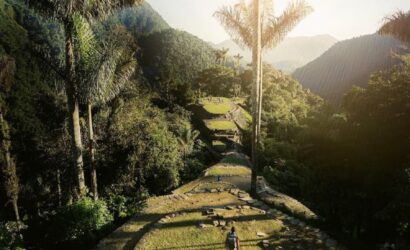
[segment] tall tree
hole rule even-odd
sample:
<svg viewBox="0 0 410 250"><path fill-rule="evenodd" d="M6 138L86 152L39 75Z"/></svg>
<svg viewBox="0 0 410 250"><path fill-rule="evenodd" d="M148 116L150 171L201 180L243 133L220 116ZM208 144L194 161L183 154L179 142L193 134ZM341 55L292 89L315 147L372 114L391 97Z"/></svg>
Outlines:
<svg viewBox="0 0 410 250"><path fill-rule="evenodd" d="M242 48L252 49L253 57L252 58L253 71L252 112L253 119L252 132L252 159L253 165L251 190L254 194L256 190L256 172L258 167L257 154L260 138L261 110L262 106L262 49L271 49L284 39L287 33L291 30L308 14L313 10L304 0L291 2L279 18L275 16L273 10L273 4L272 0L264 0L262 5L261 0L253 0L249 4L242 0L234 6L225 6L218 10L214 15L221 23L234 41Z"/></svg>
<svg viewBox="0 0 410 250"><path fill-rule="evenodd" d="M132 48L131 43L132 39L128 32L121 27L116 26L109 28L109 34L101 38L102 42L98 45L91 28L86 20L84 20L76 25L76 37L79 44L81 55L80 63L81 73L76 75L81 83L81 99L87 106L89 149L90 158L91 188L94 199L98 200L97 175L97 171L95 163L96 140L94 134L92 114L93 107L105 104L116 97L131 79L135 71L137 65Z"/></svg>
<svg viewBox="0 0 410 250"><path fill-rule="evenodd" d="M69 113L69 123L71 135L73 160L75 165L77 174L78 190L80 195L84 194L86 189L84 177L83 160L83 146L81 136L81 132L79 110L79 94L80 87L75 78L76 66L76 61L79 55L76 46L74 46L75 24L76 17L81 17L90 20L100 19L105 18L113 12L124 7L134 5L141 2L141 0L113 0L91 1L69 0L36 0L34 1L26 1L29 7L33 8L42 13L47 17L55 20L61 23L64 29L65 41L65 86L67 98L67 102Z"/></svg>
<svg viewBox="0 0 410 250"><path fill-rule="evenodd" d="M399 11L391 16L385 18L385 22L379 30L378 33L381 34L386 35L390 35L395 37L406 42L410 42L410 11L408 12Z"/></svg>
<svg viewBox="0 0 410 250"><path fill-rule="evenodd" d="M0 157L1 171L3 176L4 186L7 195L13 207L13 209L17 223L20 223L20 218L18 204L19 185L15 161L11 154L11 142L9 126L5 118L7 107L6 99L14 78L15 62L13 58L4 54L3 56L0 56L0 140L0 147L1 153Z"/></svg>
<svg viewBox="0 0 410 250"><path fill-rule="evenodd" d="M229 51L229 48L223 48L215 51L216 63L220 64L221 65L225 65L227 55Z"/></svg>

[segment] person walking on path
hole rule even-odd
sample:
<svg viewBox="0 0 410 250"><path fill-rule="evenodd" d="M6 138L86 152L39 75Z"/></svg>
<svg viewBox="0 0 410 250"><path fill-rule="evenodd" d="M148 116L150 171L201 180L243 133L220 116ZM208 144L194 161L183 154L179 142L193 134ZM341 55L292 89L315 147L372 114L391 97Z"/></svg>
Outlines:
<svg viewBox="0 0 410 250"><path fill-rule="evenodd" d="M228 244L228 249L231 250L239 250L239 237L237 236L235 227L232 227L231 231L228 234L227 242Z"/></svg>

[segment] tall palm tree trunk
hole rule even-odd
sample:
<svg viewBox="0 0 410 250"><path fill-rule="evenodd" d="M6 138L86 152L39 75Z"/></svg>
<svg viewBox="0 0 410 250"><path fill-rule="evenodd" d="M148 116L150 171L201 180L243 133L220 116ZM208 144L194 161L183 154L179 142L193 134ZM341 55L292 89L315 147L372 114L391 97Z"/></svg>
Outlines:
<svg viewBox="0 0 410 250"><path fill-rule="evenodd" d="M259 119L259 115L260 79L261 55L261 9L260 0L253 0L254 8L255 11L254 16L254 24L253 45L252 54L253 58L252 62L253 66L253 89L252 116L253 120L252 125L252 165L253 163L251 182L251 193L256 195L256 185L258 162L258 154L259 130L258 131L260 121Z"/></svg>
<svg viewBox="0 0 410 250"><path fill-rule="evenodd" d="M87 108L88 112L88 122L89 142L90 163L91 171L91 187L93 194L94 200L98 200L97 178L97 174L95 162L95 141L93 129L92 112L92 104L88 103Z"/></svg>
<svg viewBox="0 0 410 250"><path fill-rule="evenodd" d="M257 145L260 145L261 131L261 123L262 109L263 91L263 54L261 51L260 60L259 78L258 89L259 87L258 94L258 129L257 127L258 134L257 141Z"/></svg>
<svg viewBox="0 0 410 250"><path fill-rule="evenodd" d="M73 35L73 24L72 20L65 20L65 36L66 42L65 46L66 58L66 87L67 99L69 114L69 124L71 136L72 149L72 153L76 171L78 188L79 194L80 196L84 195L86 189L84 176L83 161L83 156L82 152L83 148L82 143L80 121L79 111L78 90L75 82L74 75L75 71L74 60Z"/></svg>

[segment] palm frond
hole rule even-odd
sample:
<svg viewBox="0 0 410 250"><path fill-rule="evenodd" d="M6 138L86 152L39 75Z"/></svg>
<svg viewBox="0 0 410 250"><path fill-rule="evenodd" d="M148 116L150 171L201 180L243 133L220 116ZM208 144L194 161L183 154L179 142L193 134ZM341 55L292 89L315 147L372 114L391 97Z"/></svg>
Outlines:
<svg viewBox="0 0 410 250"><path fill-rule="evenodd" d="M77 12L73 14L74 34L74 39L75 47L77 48L76 52L82 64L89 65L94 63L98 56L97 43L96 38L90 24L83 16Z"/></svg>
<svg viewBox="0 0 410 250"><path fill-rule="evenodd" d="M280 41L282 41L287 34L289 32L304 18L313 11L313 8L306 3L304 0L300 0L290 3L281 16L277 17L278 18L271 16L263 29L262 36L262 48L272 48L276 46Z"/></svg>
<svg viewBox="0 0 410 250"><path fill-rule="evenodd" d="M381 28L378 31L379 34L386 35L390 35L399 39L406 42L410 42L410 11L406 13L402 11L400 11L390 16L385 18L385 21Z"/></svg>
<svg viewBox="0 0 410 250"><path fill-rule="evenodd" d="M218 11L213 14L221 23L224 27L227 32L239 47L244 48L250 48L252 45L252 29L249 24L248 15L248 11L245 2L241 1L240 3L234 6L225 6L221 7Z"/></svg>

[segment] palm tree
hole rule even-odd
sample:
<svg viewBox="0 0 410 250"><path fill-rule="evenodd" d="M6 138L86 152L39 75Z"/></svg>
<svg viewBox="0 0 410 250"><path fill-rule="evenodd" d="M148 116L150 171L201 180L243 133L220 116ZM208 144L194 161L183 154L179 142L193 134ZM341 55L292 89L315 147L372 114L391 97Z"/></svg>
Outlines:
<svg viewBox="0 0 410 250"><path fill-rule="evenodd" d="M239 71L240 63L240 62L243 58L243 57L242 55L238 53L238 54L234 56L235 62L235 66L237 70L238 71Z"/></svg>
<svg viewBox="0 0 410 250"><path fill-rule="evenodd" d="M192 128L186 127L183 131L181 137L177 139L182 148L184 160L186 157L186 156L192 152L194 147L195 141L198 137L200 135L199 131L195 130L190 129Z"/></svg>
<svg viewBox="0 0 410 250"><path fill-rule="evenodd" d="M83 103L87 105L88 126L89 148L91 176L91 189L95 200L98 200L97 173L95 162L95 149L96 145L94 135L92 115L93 107L97 105L103 105L117 96L130 80L134 73L137 65L131 46L132 38L125 29L118 26L109 29L109 35L101 38L102 42L98 44L90 25L86 20L82 20L76 23L75 28L76 43L80 49L80 57L78 69L76 76L81 84L81 91L80 96Z"/></svg>
<svg viewBox="0 0 410 250"><path fill-rule="evenodd" d="M227 53L228 55L229 49L227 48L223 48L219 50L217 50L215 51L216 63L221 64L219 65L224 65L226 61Z"/></svg>
<svg viewBox="0 0 410 250"><path fill-rule="evenodd" d="M101 19L105 18L113 12L121 8L137 4L143 0L110 0L92 1L70 0L29 0L25 2L29 5L28 6L36 10L45 16L61 23L64 29L65 41L65 87L67 98L67 102L69 113L69 124L71 136L71 144L73 159L76 169L77 175L78 189L80 196L84 194L86 189L84 177L82 145L79 111L79 94L80 87L75 78L75 74L77 69L76 65L79 54L78 47L74 46L75 40L75 22L83 18L92 21L96 19Z"/></svg>
<svg viewBox="0 0 410 250"><path fill-rule="evenodd" d="M401 40L406 42L410 42L410 11L406 13L402 11L400 11L390 16L385 18L385 22L379 30L378 33L384 35L390 35L395 37Z"/></svg>
<svg viewBox="0 0 410 250"><path fill-rule="evenodd" d="M18 230L19 228L20 217L19 213L18 204L19 182L17 174L15 161L11 154L11 142L9 126L5 118L5 114L7 109L6 100L6 96L11 88L11 84L13 83L15 67L16 67L14 59L8 55L0 56L0 139L0 153L1 169L0 169L4 179L4 186L7 196L11 202L17 223Z"/></svg>
<svg viewBox="0 0 410 250"><path fill-rule="evenodd" d="M256 193L256 185L257 155L258 155L257 148L260 141L260 131L262 103L262 49L271 49L284 39L287 33L291 30L308 14L313 10L304 0L292 2L288 6L280 16L274 16L272 0L264 0L262 4L260 0L254 0L248 5L245 0L241 0L239 3L233 6L224 6L213 15L219 20L236 44L242 48L252 49L253 81L254 81L252 95L252 114L253 118L252 131L252 161L253 162L251 192Z"/></svg>

